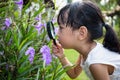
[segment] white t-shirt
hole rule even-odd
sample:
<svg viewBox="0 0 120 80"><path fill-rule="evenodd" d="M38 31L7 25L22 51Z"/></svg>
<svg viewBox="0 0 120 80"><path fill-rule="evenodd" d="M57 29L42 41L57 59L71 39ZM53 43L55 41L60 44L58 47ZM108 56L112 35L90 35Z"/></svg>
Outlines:
<svg viewBox="0 0 120 80"><path fill-rule="evenodd" d="M90 79L90 80L94 80L90 71L89 68L91 64L96 64L97 63L110 65L114 67L115 68L113 73L114 74L110 75L110 79L113 80L120 80L120 54L119 54L115 52L113 52L103 47L103 45L99 43L97 43L96 47L90 51L87 58L85 62L80 65L83 67L83 68L85 72Z"/></svg>

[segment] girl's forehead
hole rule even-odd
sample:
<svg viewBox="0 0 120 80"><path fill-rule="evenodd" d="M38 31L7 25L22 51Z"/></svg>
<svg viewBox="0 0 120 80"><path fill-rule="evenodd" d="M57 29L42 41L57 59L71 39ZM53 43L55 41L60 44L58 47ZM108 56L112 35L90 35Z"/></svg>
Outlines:
<svg viewBox="0 0 120 80"><path fill-rule="evenodd" d="M62 24L66 24L68 20L68 10L64 11L64 12L59 14L58 17L57 22L59 22L57 23L61 25Z"/></svg>

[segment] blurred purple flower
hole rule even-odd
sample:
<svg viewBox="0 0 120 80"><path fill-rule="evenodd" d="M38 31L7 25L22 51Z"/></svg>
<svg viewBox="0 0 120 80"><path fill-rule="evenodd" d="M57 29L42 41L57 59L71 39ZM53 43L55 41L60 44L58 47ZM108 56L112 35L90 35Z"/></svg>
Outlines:
<svg viewBox="0 0 120 80"><path fill-rule="evenodd" d="M38 15L35 19L36 20L38 20L39 22L40 19Z"/></svg>
<svg viewBox="0 0 120 80"><path fill-rule="evenodd" d="M54 23L58 22L57 21L57 18L53 18L52 21Z"/></svg>
<svg viewBox="0 0 120 80"><path fill-rule="evenodd" d="M6 30L6 27L4 26L0 28L2 29L0 30Z"/></svg>
<svg viewBox="0 0 120 80"><path fill-rule="evenodd" d="M16 1L15 4L17 4L19 9L22 10L23 4L23 0L18 0L20 1Z"/></svg>
<svg viewBox="0 0 120 80"><path fill-rule="evenodd" d="M39 21L35 27L37 30L39 35L41 28L45 25L40 22Z"/></svg>
<svg viewBox="0 0 120 80"><path fill-rule="evenodd" d="M29 60L32 65L33 62L35 52L35 49L33 47L29 47L27 51L26 50L25 55L29 55Z"/></svg>
<svg viewBox="0 0 120 80"><path fill-rule="evenodd" d="M10 27L11 23L12 23L10 19L8 18L6 18L4 23L6 26L6 28Z"/></svg>
<svg viewBox="0 0 120 80"><path fill-rule="evenodd" d="M44 23L43 26L46 27L46 23Z"/></svg>
<svg viewBox="0 0 120 80"><path fill-rule="evenodd" d="M59 33L58 32L58 29L60 28L56 27L55 28L55 34Z"/></svg>
<svg viewBox="0 0 120 80"><path fill-rule="evenodd" d="M42 53L43 59L45 61L46 65L49 65L52 60L52 57L50 53L50 48L48 46L44 45L45 46L42 46L41 50L40 48L40 53Z"/></svg>
<svg viewBox="0 0 120 80"><path fill-rule="evenodd" d="M38 15L35 19L35 20L40 21L41 19L41 15Z"/></svg>

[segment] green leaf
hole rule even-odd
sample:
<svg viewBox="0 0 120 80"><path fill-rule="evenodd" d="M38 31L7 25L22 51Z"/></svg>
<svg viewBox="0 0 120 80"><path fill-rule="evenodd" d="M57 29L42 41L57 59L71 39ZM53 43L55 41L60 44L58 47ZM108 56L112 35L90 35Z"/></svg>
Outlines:
<svg viewBox="0 0 120 80"><path fill-rule="evenodd" d="M60 68L55 77L58 78L59 77L64 73L73 67L74 66L67 66L69 67L64 68L66 69Z"/></svg>
<svg viewBox="0 0 120 80"><path fill-rule="evenodd" d="M29 36L34 32L36 32L34 30L36 29L32 26L31 26L27 28L29 29L28 30L26 35L25 36L25 37Z"/></svg>
<svg viewBox="0 0 120 80"><path fill-rule="evenodd" d="M11 37L11 31L9 29L6 34L6 38L5 36L6 40L5 38L6 43L8 43Z"/></svg>
<svg viewBox="0 0 120 80"><path fill-rule="evenodd" d="M33 38L35 34L36 36L36 32L33 32L30 36L26 37L21 43L18 49L20 52L20 50L23 46L28 40L31 40L32 36Z"/></svg>
<svg viewBox="0 0 120 80"><path fill-rule="evenodd" d="M27 67L29 69L31 65L30 65L28 60L28 56L26 56L22 57L22 58L19 62L20 65L19 66L18 71L20 74L24 72L25 70L26 72Z"/></svg>
<svg viewBox="0 0 120 80"><path fill-rule="evenodd" d="M30 41L26 43L21 49L19 53L20 53L18 58L18 62L21 58L21 56L22 58L24 53L25 55L25 51L29 44L30 46L30 44L34 42L32 41Z"/></svg>
<svg viewBox="0 0 120 80"><path fill-rule="evenodd" d="M40 68L38 68L37 75L35 80L39 80L40 70Z"/></svg>
<svg viewBox="0 0 120 80"><path fill-rule="evenodd" d="M1 63L0 62L0 66L5 65L7 63L5 62Z"/></svg>
<svg viewBox="0 0 120 80"><path fill-rule="evenodd" d="M15 18L19 17L19 13L20 12L16 11L14 13Z"/></svg>
<svg viewBox="0 0 120 80"><path fill-rule="evenodd" d="M36 17L39 13L40 15L40 13L45 7L45 5L42 5L39 10L34 13L33 17Z"/></svg>
<svg viewBox="0 0 120 80"><path fill-rule="evenodd" d="M29 78L17 78L17 80L35 80L35 78L31 78L33 77Z"/></svg>
<svg viewBox="0 0 120 80"><path fill-rule="evenodd" d="M3 6L5 7L0 8L0 14L1 12L6 10L7 6Z"/></svg>
<svg viewBox="0 0 120 80"><path fill-rule="evenodd" d="M13 39L14 43L18 49L19 46L18 37L18 33L17 35L15 31L12 31Z"/></svg>
<svg viewBox="0 0 120 80"><path fill-rule="evenodd" d="M19 75L18 77L21 77L35 69L39 68L41 66L39 65L31 67L30 66L30 70L29 68Z"/></svg>
<svg viewBox="0 0 120 80"><path fill-rule="evenodd" d="M27 10L31 3L31 0L25 5L24 6L22 12L22 14L24 14L26 10L26 8Z"/></svg>
<svg viewBox="0 0 120 80"><path fill-rule="evenodd" d="M21 30L18 28L18 44L19 46L23 37Z"/></svg>

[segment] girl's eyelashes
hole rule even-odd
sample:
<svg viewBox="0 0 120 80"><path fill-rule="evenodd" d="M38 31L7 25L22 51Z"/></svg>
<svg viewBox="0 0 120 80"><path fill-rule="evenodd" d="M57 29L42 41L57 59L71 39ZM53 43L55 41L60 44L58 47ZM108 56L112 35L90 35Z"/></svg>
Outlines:
<svg viewBox="0 0 120 80"><path fill-rule="evenodd" d="M59 26L60 29L63 29L65 27Z"/></svg>

